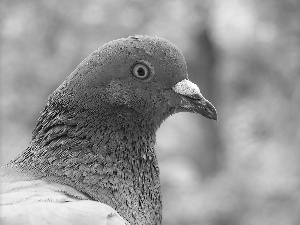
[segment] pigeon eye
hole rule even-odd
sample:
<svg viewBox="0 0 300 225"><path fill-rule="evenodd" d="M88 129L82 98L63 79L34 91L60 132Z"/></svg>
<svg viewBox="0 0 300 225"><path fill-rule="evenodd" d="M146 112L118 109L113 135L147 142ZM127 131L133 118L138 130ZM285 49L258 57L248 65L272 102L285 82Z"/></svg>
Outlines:
<svg viewBox="0 0 300 225"><path fill-rule="evenodd" d="M143 64L139 63L135 64L132 70L132 74L137 78L141 79L145 79L149 77L149 70L147 66Z"/></svg>

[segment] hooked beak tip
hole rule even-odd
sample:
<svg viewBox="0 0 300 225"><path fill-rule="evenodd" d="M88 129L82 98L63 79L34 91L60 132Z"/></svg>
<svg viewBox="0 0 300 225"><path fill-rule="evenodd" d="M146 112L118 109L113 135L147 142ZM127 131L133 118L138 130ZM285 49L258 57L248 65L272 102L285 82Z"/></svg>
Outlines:
<svg viewBox="0 0 300 225"><path fill-rule="evenodd" d="M215 108L210 102L206 100L207 102L206 101L206 106L204 106L204 110L208 113L204 115L202 115L210 119L216 120L217 121L218 119L217 112Z"/></svg>

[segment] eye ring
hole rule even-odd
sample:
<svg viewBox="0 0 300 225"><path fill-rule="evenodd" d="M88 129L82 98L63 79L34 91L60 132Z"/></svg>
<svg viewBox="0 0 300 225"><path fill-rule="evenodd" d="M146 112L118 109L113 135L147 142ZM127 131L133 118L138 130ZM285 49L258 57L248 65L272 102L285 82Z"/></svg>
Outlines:
<svg viewBox="0 0 300 225"><path fill-rule="evenodd" d="M150 76L150 72L149 67L142 63L137 63L133 66L132 71L133 76L139 79L146 79Z"/></svg>

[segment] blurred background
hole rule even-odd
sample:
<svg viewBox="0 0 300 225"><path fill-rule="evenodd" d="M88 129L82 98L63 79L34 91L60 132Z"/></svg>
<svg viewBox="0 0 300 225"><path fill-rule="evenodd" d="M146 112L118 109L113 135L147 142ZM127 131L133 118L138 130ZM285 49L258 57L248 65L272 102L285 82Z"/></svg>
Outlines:
<svg viewBox="0 0 300 225"><path fill-rule="evenodd" d="M183 113L172 116L159 129L157 139L157 152L160 166L163 196L163 224L169 225L300 225L300 17L300 0L188 0L152 0L103 0L99 1L91 0L1 0L1 23L1 166L27 147L31 139L31 133L48 96L75 68L88 54L108 41L136 34L144 34L163 37L178 45L186 57L190 79L199 85L202 94L216 106L219 116L218 123L190 113Z"/></svg>

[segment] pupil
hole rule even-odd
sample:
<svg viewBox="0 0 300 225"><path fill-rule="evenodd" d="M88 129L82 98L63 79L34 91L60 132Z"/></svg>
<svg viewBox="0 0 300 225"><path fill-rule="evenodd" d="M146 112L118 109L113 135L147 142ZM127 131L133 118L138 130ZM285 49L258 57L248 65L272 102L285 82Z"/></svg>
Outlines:
<svg viewBox="0 0 300 225"><path fill-rule="evenodd" d="M144 76L145 74L145 72L143 68L139 68L137 71L138 75L140 76Z"/></svg>

